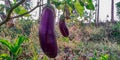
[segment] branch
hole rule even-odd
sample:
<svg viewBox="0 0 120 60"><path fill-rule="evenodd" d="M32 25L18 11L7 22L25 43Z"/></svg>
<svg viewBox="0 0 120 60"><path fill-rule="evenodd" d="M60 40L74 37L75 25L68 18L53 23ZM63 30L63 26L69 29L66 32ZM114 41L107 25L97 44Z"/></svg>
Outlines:
<svg viewBox="0 0 120 60"><path fill-rule="evenodd" d="M9 19L12 19L24 16L25 15L30 13L36 9L37 7L45 5L45 4L41 5L36 5L34 8L27 12L17 16L12 17Z"/></svg>
<svg viewBox="0 0 120 60"><path fill-rule="evenodd" d="M11 8L8 12L8 14L4 21L3 20L0 24L0 26L9 21L10 20L10 16L14 9L24 2L26 0L22 0L19 2Z"/></svg>

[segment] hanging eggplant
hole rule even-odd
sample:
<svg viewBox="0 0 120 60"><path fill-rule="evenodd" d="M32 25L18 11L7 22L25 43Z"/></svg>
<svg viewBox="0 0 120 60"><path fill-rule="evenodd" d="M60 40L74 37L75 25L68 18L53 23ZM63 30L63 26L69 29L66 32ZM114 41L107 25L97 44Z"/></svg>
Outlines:
<svg viewBox="0 0 120 60"><path fill-rule="evenodd" d="M61 15L60 18L59 24L59 28L61 33L64 37L68 37L69 36L69 32L67 27L65 23L65 19L64 15Z"/></svg>
<svg viewBox="0 0 120 60"><path fill-rule="evenodd" d="M41 47L43 51L48 57L53 58L57 56L57 49L58 51L57 45L55 33L54 29L55 17L55 11L52 5L48 4L50 5L47 5L43 8L42 13L42 14L39 26L39 38Z"/></svg>

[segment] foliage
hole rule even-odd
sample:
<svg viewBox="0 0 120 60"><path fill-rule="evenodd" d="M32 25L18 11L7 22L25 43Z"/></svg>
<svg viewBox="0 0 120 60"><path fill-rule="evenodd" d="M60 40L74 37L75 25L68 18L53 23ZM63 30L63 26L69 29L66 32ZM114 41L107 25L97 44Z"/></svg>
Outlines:
<svg viewBox="0 0 120 60"><path fill-rule="evenodd" d="M18 6L15 10L14 8L14 12L13 10L14 14L19 15L29 11L23 6ZM5 12L5 10L7 11L11 8L10 7L6 7L6 5L4 4L0 4L0 5L2 8L1 7L2 11L1 9L0 12ZM11 0L10 2L12 6L16 5L17 3L17 1L15 0L12 2ZM28 14L26 15L24 16L27 17L30 15ZM8 12L6 12L6 16L8 13ZM9 4L8 3L8 5L9 5ZM5 8L5 9L4 9L4 8Z"/></svg>
<svg viewBox="0 0 120 60"><path fill-rule="evenodd" d="M120 2L118 2L117 4L116 2L117 14L118 18L120 19Z"/></svg>
<svg viewBox="0 0 120 60"><path fill-rule="evenodd" d="M21 24L20 28L21 27L23 31L23 34L29 36L30 32L30 28L31 28L34 22L31 20L30 21L31 18L24 19L24 18L20 20L19 21L20 26ZM16 33L17 33L17 32L16 31Z"/></svg>
<svg viewBox="0 0 120 60"><path fill-rule="evenodd" d="M10 53L10 57L8 54L1 54L0 57L4 59L8 59L12 60L13 59L13 60L17 58L22 52L22 46L21 48L22 43L26 40L29 40L27 38L23 36L19 36L14 42L15 43L10 43L9 40L0 39L0 43L1 43L6 46L9 50L11 54ZM12 58L12 57L13 57L14 58Z"/></svg>
<svg viewBox="0 0 120 60"><path fill-rule="evenodd" d="M52 0L53 5L54 4L56 8L63 11L64 13L64 9L62 9L67 7L65 6L69 7L69 13L70 11L71 15L74 15L72 13L75 9L81 18L82 17L84 13L85 8L89 10L94 10L95 9L93 3L93 1L91 0L73 0L75 1L71 0L61 0L63 1L56 0Z"/></svg>
<svg viewBox="0 0 120 60"><path fill-rule="evenodd" d="M103 55L102 54L99 58L93 57L89 59L91 60L108 60L109 55L107 54Z"/></svg>
<svg viewBox="0 0 120 60"><path fill-rule="evenodd" d="M93 41L100 41L104 40L105 36L105 30L104 29L100 29L99 31L98 27L96 30L98 29L98 31L96 31L98 33L93 32L95 33L91 33L90 36L90 40ZM95 29L95 28L94 27L94 29Z"/></svg>
<svg viewBox="0 0 120 60"><path fill-rule="evenodd" d="M55 0L51 0L52 4L54 4L56 8L63 11L64 13L64 9L62 8L70 7L68 9L71 14L69 15L74 15L73 12L73 10L76 10L80 17L81 16L82 17L84 13L85 8L89 10L94 10L95 8L93 4L93 1L91 0L73 0L75 1L71 0L61 0L63 1ZM31 8L31 1L30 0L26 0L24 4L21 5L14 9L13 14L14 15L20 15L25 13L29 11L28 10L32 9ZM1 6L0 11L0 12L4 12L6 13L7 16L8 12L5 12L5 9L6 10L8 10L12 7L6 7L5 4L0 4L0 8ZM12 1L10 0L11 6L15 6L18 2L18 0L14 0ZM28 14L23 17L28 17L31 15L29 14Z"/></svg>
<svg viewBox="0 0 120 60"><path fill-rule="evenodd" d="M1 54L0 57L1 60L4 59L9 60L11 60L10 56L7 55L9 54ZM1 59L1 58L2 58L2 59Z"/></svg>
<svg viewBox="0 0 120 60"><path fill-rule="evenodd" d="M111 40L116 42L119 43L120 43L120 38L119 40L120 36L119 38L120 34L120 22L118 22L112 26L112 29L110 29L109 34L109 39L111 39Z"/></svg>

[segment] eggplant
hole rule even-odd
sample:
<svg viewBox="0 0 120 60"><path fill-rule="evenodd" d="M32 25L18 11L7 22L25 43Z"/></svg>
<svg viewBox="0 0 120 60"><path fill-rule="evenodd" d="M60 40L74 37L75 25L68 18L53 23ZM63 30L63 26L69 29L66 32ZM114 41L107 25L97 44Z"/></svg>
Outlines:
<svg viewBox="0 0 120 60"><path fill-rule="evenodd" d="M65 22L65 18L63 14L62 16L61 14L59 24L59 28L61 33L64 37L68 37L69 36L69 32Z"/></svg>
<svg viewBox="0 0 120 60"><path fill-rule="evenodd" d="M43 8L42 13L42 14L39 26L39 38L41 47L43 51L47 56L51 58L55 58L57 56L57 52L58 48L57 45L55 32L54 28L55 20L55 11L52 5L47 5Z"/></svg>

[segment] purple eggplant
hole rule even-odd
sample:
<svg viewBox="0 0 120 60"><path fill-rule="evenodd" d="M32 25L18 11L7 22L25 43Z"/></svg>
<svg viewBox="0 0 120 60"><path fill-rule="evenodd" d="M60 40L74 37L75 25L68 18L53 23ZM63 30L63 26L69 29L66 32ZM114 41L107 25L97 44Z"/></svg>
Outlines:
<svg viewBox="0 0 120 60"><path fill-rule="evenodd" d="M58 51L57 45L55 33L54 27L55 19L55 12L54 8L50 5L48 5L44 7L42 11L41 22L40 20L39 31L39 38L41 47L43 51L47 56L51 58L55 58L57 55L57 49Z"/></svg>
<svg viewBox="0 0 120 60"><path fill-rule="evenodd" d="M64 15L62 15L60 16L59 27L60 31L64 37L68 37L69 36L69 32L67 27L65 23L65 19Z"/></svg>

